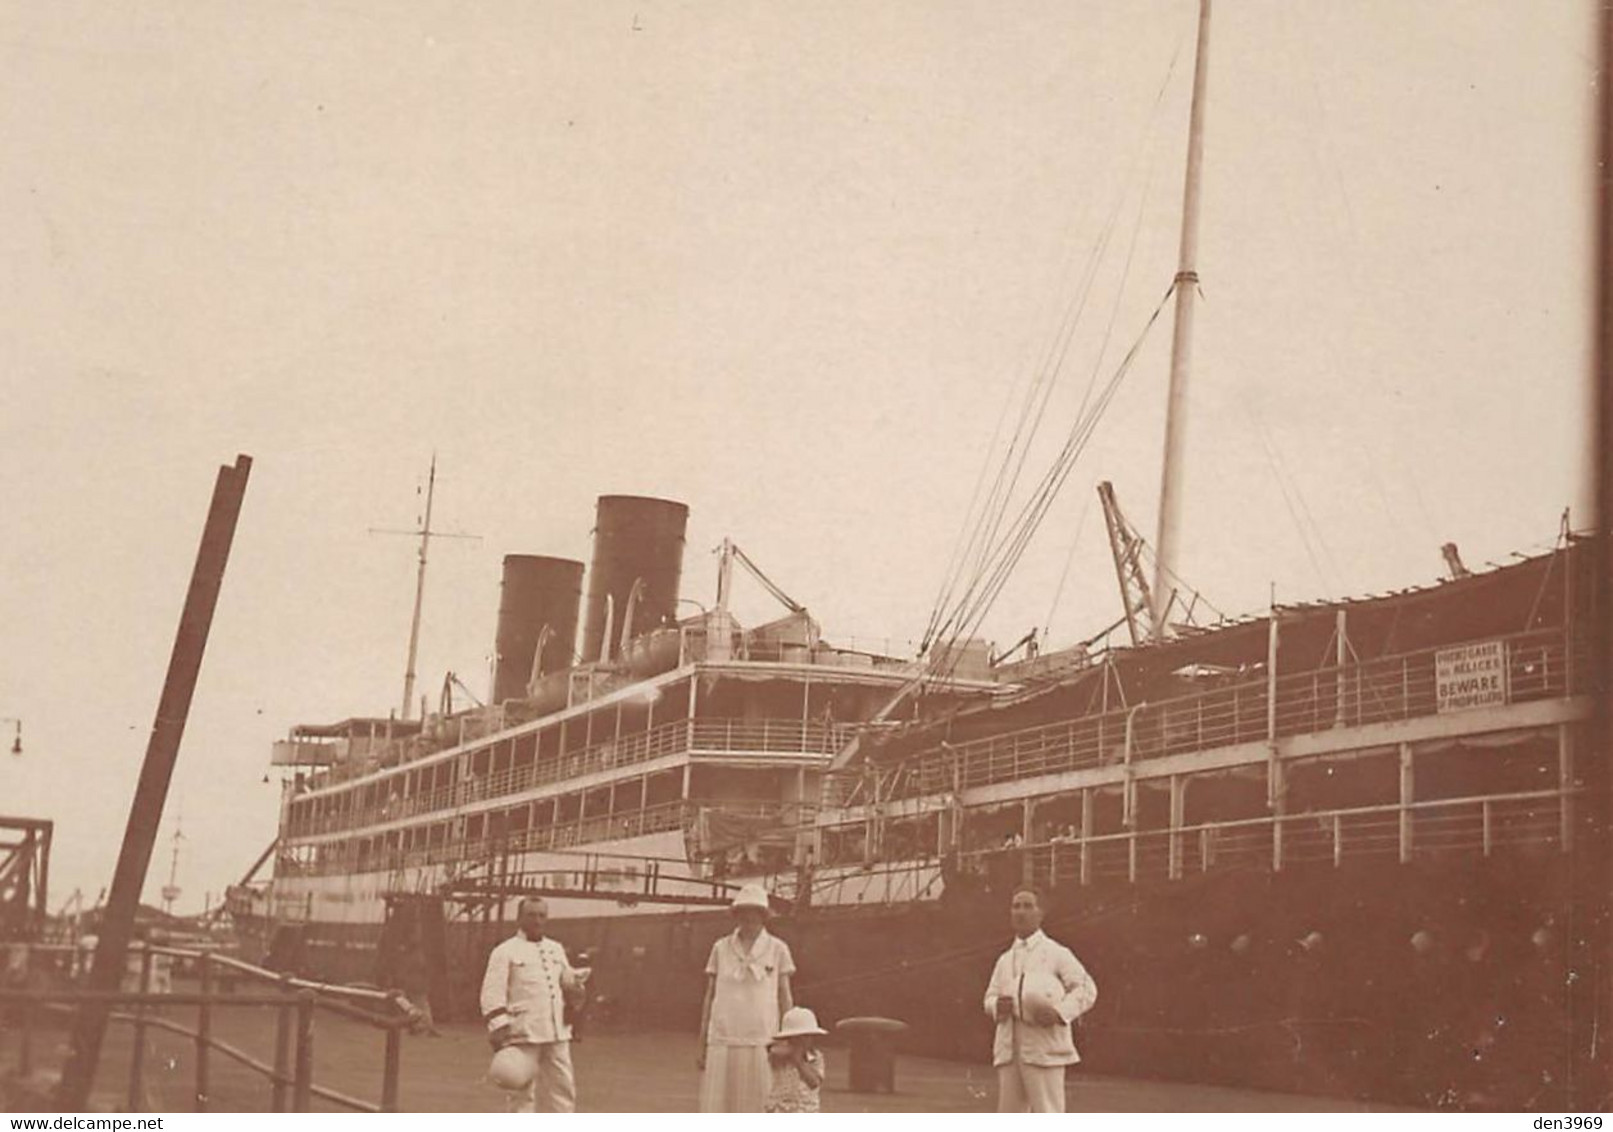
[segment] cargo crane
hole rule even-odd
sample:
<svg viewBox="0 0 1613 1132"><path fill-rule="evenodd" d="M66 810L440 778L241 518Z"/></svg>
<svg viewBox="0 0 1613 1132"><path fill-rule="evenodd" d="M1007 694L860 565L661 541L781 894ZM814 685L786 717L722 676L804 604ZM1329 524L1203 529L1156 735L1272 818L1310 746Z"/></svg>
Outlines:
<svg viewBox="0 0 1613 1132"><path fill-rule="evenodd" d="M37 939L44 930L47 914L48 880L53 824L50 820L20 817L0 817L0 939L21 941Z"/></svg>
<svg viewBox="0 0 1613 1132"><path fill-rule="evenodd" d="M1203 597L1182 583L1181 579L1168 571L1159 574L1170 586L1170 592L1161 599L1148 579L1144 561L1154 559L1150 547L1122 512L1111 483L1103 480L1097 488L1104 515L1124 611L1123 618L1134 646L1166 637L1176 628L1196 625L1194 614ZM1170 619L1173 611L1180 612L1181 622L1174 625ZM1181 598L1185 589L1192 597L1184 606Z"/></svg>
<svg viewBox="0 0 1613 1132"><path fill-rule="evenodd" d="M1153 597L1142 559L1146 544L1122 513L1112 485L1108 480L1098 483L1097 492L1101 503L1120 590L1125 621L1133 646L1157 637L1153 609Z"/></svg>

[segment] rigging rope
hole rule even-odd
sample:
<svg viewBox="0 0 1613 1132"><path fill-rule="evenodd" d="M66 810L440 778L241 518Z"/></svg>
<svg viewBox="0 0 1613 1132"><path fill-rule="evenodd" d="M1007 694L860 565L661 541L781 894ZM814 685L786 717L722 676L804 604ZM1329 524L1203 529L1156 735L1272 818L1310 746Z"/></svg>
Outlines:
<svg viewBox="0 0 1613 1132"><path fill-rule="evenodd" d="M966 514L960 544L955 547L921 641L920 652L927 652L945 630L948 610L967 599L1000 556L1002 528L1034 441L1044 420L1056 382L1063 369L1100 266L1122 212L1126 194L1121 191L1087 260L1079 286L1026 393L1013 434L983 501L979 495L1007 413L1001 412ZM1133 258L1142 211L1141 203L1126 258L1126 267L1097 357L1077 412L1077 420L1086 418L1103 357L1106 353ZM1164 77L1156 93L1141 144L1133 156L1125 183L1133 184L1158 120L1159 110L1176 69L1185 36L1177 44ZM1150 161L1143 196L1144 204L1152 181L1152 165ZM966 575L970 575L961 600L957 595Z"/></svg>
<svg viewBox="0 0 1613 1132"><path fill-rule="evenodd" d="M1016 517L1008 536L997 544L988 560L991 568L973 583L951 615L942 624L940 634L949 646L977 627L1019 560L1059 491L1140 353L1142 347L1174 293L1177 282L1173 281L1158 301L1145 324L1088 412L1074 423L1059 454Z"/></svg>
<svg viewBox="0 0 1613 1132"><path fill-rule="evenodd" d="M1059 604L1076 551L1079 545L1082 532L1090 509L1091 497L1088 495L1077 523L1075 531L1048 613L1043 631L1044 638L1051 636L1051 624Z"/></svg>
<svg viewBox="0 0 1613 1132"><path fill-rule="evenodd" d="M1327 596L1331 597L1328 580L1304 523L1292 497L1284 470L1279 464L1263 422L1259 416L1251 410L1249 415L1256 427L1256 431L1269 467L1306 554Z"/></svg>

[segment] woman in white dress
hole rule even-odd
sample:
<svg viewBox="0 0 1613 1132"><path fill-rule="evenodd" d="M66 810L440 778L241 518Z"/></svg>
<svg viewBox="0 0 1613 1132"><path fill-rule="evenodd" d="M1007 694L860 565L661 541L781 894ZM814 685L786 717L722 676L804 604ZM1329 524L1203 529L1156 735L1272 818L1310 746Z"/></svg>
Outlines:
<svg viewBox="0 0 1613 1132"><path fill-rule="evenodd" d="M703 1006L697 1066L702 1070L699 1104L701 1112L763 1112L771 1078L767 1050L784 1014L793 1006L790 978L796 968L787 944L767 932L764 926L769 913L768 897L761 884L745 885L731 903L737 930L715 941L706 967L707 987Z"/></svg>

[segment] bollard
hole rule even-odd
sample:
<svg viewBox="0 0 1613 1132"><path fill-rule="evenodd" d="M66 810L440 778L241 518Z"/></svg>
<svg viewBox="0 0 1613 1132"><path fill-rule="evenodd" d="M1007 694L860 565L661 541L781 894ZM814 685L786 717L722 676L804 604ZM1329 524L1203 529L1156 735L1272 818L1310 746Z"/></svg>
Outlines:
<svg viewBox="0 0 1613 1132"><path fill-rule="evenodd" d="M127 1105L130 1112L144 1111L141 1106L146 1025L145 1021L146 1007L143 1003L134 1006L135 1020L133 1027L133 1045L127 1090ZM143 994L149 992L153 959L152 952L143 948L138 986L138 990Z"/></svg>
<svg viewBox="0 0 1613 1132"><path fill-rule="evenodd" d="M213 973L209 953L202 952L199 961L201 1000L199 1007L197 1032L195 1040L196 1057L194 1112L207 1112L210 1089L210 1071L209 1058L211 1046Z"/></svg>
<svg viewBox="0 0 1613 1132"><path fill-rule="evenodd" d="M869 1093L882 1091L895 1094L896 1039L908 1028L905 1023L892 1019L873 1017L860 1017L841 1020L835 1029L845 1037L850 1048L850 1088L852 1092Z"/></svg>
<svg viewBox="0 0 1613 1132"><path fill-rule="evenodd" d="M380 1111L387 1112L399 1112L398 1103L402 1029L400 1025L394 1024L388 1026L386 1033L384 1067Z"/></svg>
<svg viewBox="0 0 1613 1132"><path fill-rule="evenodd" d="M295 1068L293 1086L293 1112L306 1112L310 1110L312 1077L313 1033L315 998L314 992L305 990L298 993L296 1011Z"/></svg>

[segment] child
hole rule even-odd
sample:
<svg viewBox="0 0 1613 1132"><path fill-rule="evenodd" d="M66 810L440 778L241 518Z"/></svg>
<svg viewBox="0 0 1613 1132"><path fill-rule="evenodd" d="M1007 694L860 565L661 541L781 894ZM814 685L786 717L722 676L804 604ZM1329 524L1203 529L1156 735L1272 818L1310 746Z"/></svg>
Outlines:
<svg viewBox="0 0 1613 1132"><path fill-rule="evenodd" d="M824 1074L823 1056L817 1048L817 1038L827 1033L819 1027L813 1011L803 1007L794 1007L784 1014L781 1026L768 1050L772 1081L764 1112L820 1112L819 1094Z"/></svg>

